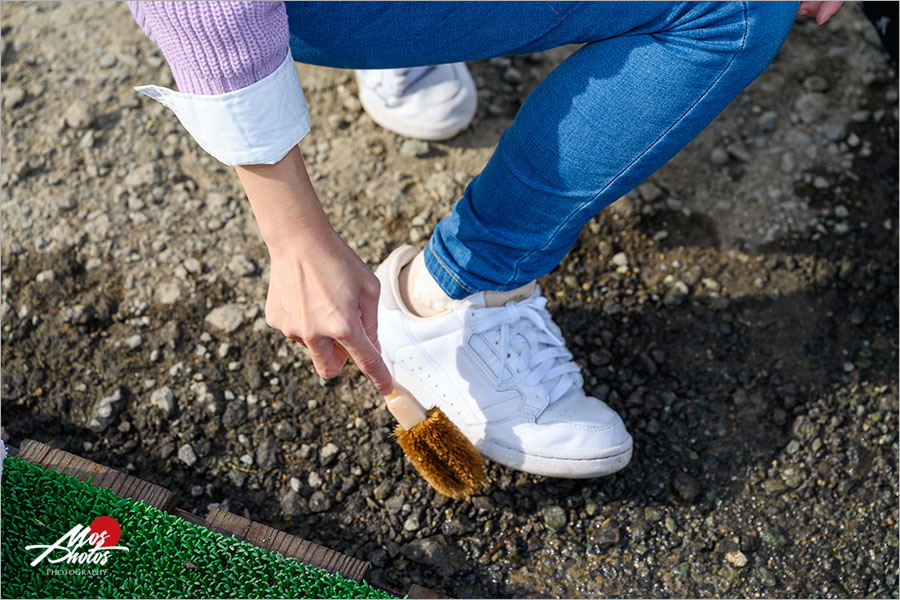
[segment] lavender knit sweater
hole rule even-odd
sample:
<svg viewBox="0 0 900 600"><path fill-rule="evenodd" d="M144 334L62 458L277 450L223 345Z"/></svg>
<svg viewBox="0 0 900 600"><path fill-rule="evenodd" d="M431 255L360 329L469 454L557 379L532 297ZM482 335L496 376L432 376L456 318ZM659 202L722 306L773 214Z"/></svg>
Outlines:
<svg viewBox="0 0 900 600"><path fill-rule="evenodd" d="M279 2L198 2L131 1L127 3L136 21L150 39L156 43L165 57L181 92L203 95L223 94L249 86L274 72L285 59L289 49L288 21L284 4Z"/></svg>

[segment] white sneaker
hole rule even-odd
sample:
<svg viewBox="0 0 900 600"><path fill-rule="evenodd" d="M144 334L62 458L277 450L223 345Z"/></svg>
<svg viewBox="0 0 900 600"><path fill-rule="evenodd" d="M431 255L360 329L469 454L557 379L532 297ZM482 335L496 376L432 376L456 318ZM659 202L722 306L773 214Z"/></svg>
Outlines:
<svg viewBox="0 0 900 600"><path fill-rule="evenodd" d="M474 82L464 62L403 69L371 70L356 70L359 89L359 99L364 109L375 122L387 129L408 137L426 140L437 141L450 139L465 129L473 121L477 105L477 96Z"/></svg>
<svg viewBox="0 0 900 600"><path fill-rule="evenodd" d="M626 467L632 455L632 440L620 417L601 400L584 395L579 366L572 361L561 334L545 308L546 302L535 283L508 293L481 292L455 302L444 312L429 318L416 317L404 305L399 291L398 272L419 252L411 246L403 246L394 251L375 271L381 283L378 319L382 355L397 382L408 389L426 409L437 405L485 456L501 464L529 473L564 478L590 478L609 474Z"/></svg>

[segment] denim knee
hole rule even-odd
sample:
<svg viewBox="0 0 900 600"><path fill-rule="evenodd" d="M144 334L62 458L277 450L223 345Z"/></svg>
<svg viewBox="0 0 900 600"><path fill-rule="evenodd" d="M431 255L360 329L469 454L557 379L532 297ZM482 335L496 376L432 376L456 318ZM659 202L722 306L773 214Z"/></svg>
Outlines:
<svg viewBox="0 0 900 600"><path fill-rule="evenodd" d="M747 29L746 39L743 53L756 64L757 74L761 73L774 59L784 42L795 20L798 9L799 2L770 2L745 2Z"/></svg>

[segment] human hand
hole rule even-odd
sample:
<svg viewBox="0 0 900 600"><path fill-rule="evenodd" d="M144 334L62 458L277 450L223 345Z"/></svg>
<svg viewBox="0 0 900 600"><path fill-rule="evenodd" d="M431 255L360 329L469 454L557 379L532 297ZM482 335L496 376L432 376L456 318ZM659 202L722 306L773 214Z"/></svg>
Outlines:
<svg viewBox="0 0 900 600"><path fill-rule="evenodd" d="M821 25L825 23L839 11L843 5L843 1L801 1L799 5L798 16L815 16L817 24Z"/></svg>
<svg viewBox="0 0 900 600"><path fill-rule="evenodd" d="M381 357L377 334L377 306L380 286L377 278L333 230L331 234L313 244L271 255L270 278L265 311L267 324L309 348L316 371L326 379L336 377L349 357L372 382L382 395L388 395L392 388L391 376Z"/></svg>
<svg viewBox="0 0 900 600"><path fill-rule="evenodd" d="M392 391L392 378L381 356L377 336L377 308L380 285L376 277L331 227L312 186L299 150L296 146L280 161L272 165L246 165L235 167L249 199L271 259L270 278L265 311L267 324L309 348L317 372L327 379L338 375L348 356L372 382L383 396Z"/></svg>

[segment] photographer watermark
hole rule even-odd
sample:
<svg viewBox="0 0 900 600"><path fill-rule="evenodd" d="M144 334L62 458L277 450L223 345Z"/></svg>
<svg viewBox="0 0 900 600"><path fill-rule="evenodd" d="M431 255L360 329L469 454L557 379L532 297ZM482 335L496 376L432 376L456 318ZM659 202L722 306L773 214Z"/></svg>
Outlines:
<svg viewBox="0 0 900 600"><path fill-rule="evenodd" d="M45 569L46 575L102 575L106 571L95 567L106 565L114 551L129 551L129 547L117 545L121 538L121 528L116 520L108 516L97 517L88 527L78 523L53 543L26 546L26 551L43 550L30 564L33 568L46 560L50 564L63 564L67 566L57 568L49 567Z"/></svg>

